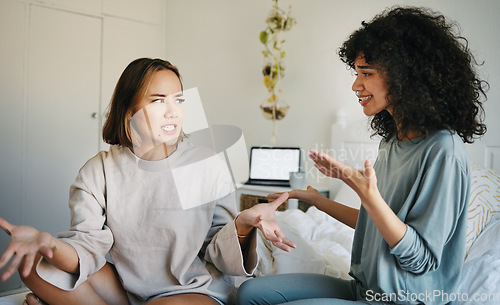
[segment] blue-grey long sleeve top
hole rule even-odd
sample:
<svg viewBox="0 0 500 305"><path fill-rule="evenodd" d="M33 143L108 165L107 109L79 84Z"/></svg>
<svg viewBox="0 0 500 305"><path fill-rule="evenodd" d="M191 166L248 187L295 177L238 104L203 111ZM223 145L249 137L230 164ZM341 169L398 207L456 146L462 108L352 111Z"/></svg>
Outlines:
<svg viewBox="0 0 500 305"><path fill-rule="evenodd" d="M465 147L459 136L451 134L445 130L437 130L424 137L410 141L382 140L374 167L377 177L379 191L386 202L407 227L406 233L400 242L391 249L382 237L365 209L361 207L358 218L353 245L350 274L356 279L360 296L366 299L389 301L402 304L445 304L449 295L453 293L460 275L464 259L467 223L467 206L470 190L470 167Z"/></svg>

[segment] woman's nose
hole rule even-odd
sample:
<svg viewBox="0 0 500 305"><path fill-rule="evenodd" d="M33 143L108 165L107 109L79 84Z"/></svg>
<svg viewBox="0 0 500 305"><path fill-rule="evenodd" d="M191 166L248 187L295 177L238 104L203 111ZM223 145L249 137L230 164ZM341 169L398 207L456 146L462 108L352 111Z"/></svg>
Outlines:
<svg viewBox="0 0 500 305"><path fill-rule="evenodd" d="M173 118L177 117L177 110L175 106L168 103L166 103L166 107L164 115L165 118Z"/></svg>
<svg viewBox="0 0 500 305"><path fill-rule="evenodd" d="M176 112L166 112L165 114L165 118L173 118L177 117L177 116Z"/></svg>
<svg viewBox="0 0 500 305"><path fill-rule="evenodd" d="M362 91L363 87L361 81L359 80L359 76L357 76L352 85L352 91L356 92L358 91Z"/></svg>

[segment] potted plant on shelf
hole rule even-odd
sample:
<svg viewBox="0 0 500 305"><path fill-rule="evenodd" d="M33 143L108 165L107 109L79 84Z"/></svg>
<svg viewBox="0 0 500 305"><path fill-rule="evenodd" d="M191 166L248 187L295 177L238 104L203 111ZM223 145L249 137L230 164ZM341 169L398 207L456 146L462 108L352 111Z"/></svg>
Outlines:
<svg viewBox="0 0 500 305"><path fill-rule="evenodd" d="M280 120L284 118L290 106L280 97L282 91L280 86L281 79L285 74L285 67L284 62L285 52L282 47L285 42L283 38L283 33L290 30L292 26L296 24L296 20L290 16L291 10L291 5L287 13L278 7L278 0L273 0L274 4L268 15L266 22L267 27L260 34L260 40L266 49L262 51L264 62L262 70L264 78L264 84L268 91L268 95L261 104L260 107L265 118L273 120L273 133L271 139L271 146L275 145L277 133L276 128L276 120Z"/></svg>

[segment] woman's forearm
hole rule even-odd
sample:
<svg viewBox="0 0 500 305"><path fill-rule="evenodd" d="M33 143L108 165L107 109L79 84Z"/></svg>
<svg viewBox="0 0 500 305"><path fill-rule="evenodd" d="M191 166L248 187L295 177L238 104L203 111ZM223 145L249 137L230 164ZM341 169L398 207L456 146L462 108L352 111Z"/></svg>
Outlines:
<svg viewBox="0 0 500 305"><path fill-rule="evenodd" d="M338 202L332 200L324 196L319 195L310 203L317 207L320 210L326 213L337 220L354 229L356 225L359 210L354 208L349 207Z"/></svg>
<svg viewBox="0 0 500 305"><path fill-rule="evenodd" d="M362 203L367 212L384 239L391 249L399 243L406 233L407 228L405 223L399 219L382 197L378 191L373 191L362 199Z"/></svg>
<svg viewBox="0 0 500 305"><path fill-rule="evenodd" d="M54 237L52 237L52 241L51 248L53 254L52 258L45 257L46 260L59 269L74 274L79 274L79 260L78 255L75 249L69 244Z"/></svg>

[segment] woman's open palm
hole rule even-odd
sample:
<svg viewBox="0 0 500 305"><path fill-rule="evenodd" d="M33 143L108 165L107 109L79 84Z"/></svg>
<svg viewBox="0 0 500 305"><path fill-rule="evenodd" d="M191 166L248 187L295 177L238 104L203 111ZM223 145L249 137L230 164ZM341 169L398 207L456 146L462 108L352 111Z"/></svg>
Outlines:
<svg viewBox="0 0 500 305"><path fill-rule="evenodd" d="M49 233L41 232L32 227L26 226L17 226L11 224L2 218L0 218L0 226L12 239L7 248L0 259L0 268L5 267L12 258L12 261L0 278L3 281L7 280L22 264L22 276L28 276L35 261L35 257L39 253L46 257L51 258L54 252L49 248L53 237Z"/></svg>
<svg viewBox="0 0 500 305"><path fill-rule="evenodd" d="M242 211L239 215L245 222L250 224L254 227L256 227L262 232L264 237L273 243L277 247L285 251L290 251L289 247L296 248L296 245L285 236L276 220L275 215L276 209L287 200L289 194L285 193L272 202L268 203L257 204L250 208Z"/></svg>
<svg viewBox="0 0 500 305"><path fill-rule="evenodd" d="M365 170L359 170L336 159L324 153L313 150L311 150L309 156L315 163L315 167L323 174L330 177L340 179L353 189L361 198L368 192L370 188L377 188L377 181L372 162L369 160L365 160Z"/></svg>

